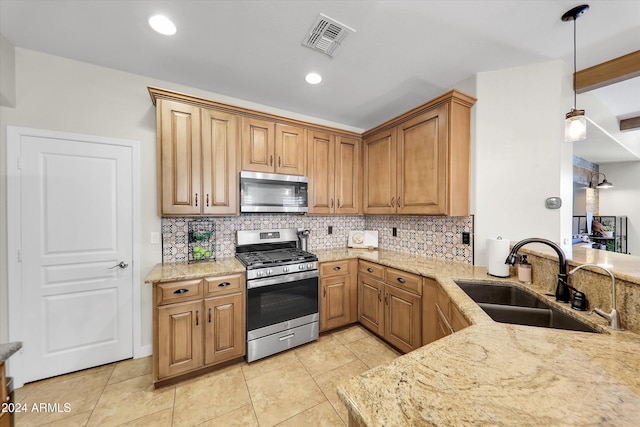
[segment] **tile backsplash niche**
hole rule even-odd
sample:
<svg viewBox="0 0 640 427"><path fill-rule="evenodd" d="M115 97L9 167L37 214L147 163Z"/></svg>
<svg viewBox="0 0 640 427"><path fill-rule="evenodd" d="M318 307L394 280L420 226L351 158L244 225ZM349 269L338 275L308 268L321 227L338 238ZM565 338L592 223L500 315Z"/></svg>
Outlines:
<svg viewBox="0 0 640 427"><path fill-rule="evenodd" d="M285 228L302 228L310 230L309 250L340 248L346 247L350 230L377 230L379 234L379 247L406 253L423 255L429 257L469 263L473 264L473 216L460 217L376 215L372 216L318 216L287 214L243 214L232 217L212 217L206 218L215 223L215 258L235 257L235 243L236 231ZM188 223L199 218L162 218L162 252L163 262L186 262L188 257ZM462 244L462 232L470 232L471 244ZM395 227L397 236L392 236ZM327 232L332 227L332 235Z"/></svg>

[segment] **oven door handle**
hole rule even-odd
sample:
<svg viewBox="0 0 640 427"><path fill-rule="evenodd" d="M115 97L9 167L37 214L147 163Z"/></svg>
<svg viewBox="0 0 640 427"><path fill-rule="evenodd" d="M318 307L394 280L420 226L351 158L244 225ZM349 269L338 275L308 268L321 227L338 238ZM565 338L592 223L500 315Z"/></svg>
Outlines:
<svg viewBox="0 0 640 427"><path fill-rule="evenodd" d="M247 289L251 289L266 286L276 285L298 281L306 279L314 278L318 278L319 274L318 270L300 272L261 279L248 280L247 285Z"/></svg>

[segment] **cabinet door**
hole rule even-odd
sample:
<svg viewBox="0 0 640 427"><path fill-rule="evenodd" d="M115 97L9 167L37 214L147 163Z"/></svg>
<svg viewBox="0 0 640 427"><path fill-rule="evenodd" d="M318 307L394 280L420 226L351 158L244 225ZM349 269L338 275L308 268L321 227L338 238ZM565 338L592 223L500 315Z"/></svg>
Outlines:
<svg viewBox="0 0 640 427"><path fill-rule="evenodd" d="M243 117L242 122L242 159L241 166L242 170L259 172L272 173L275 171L274 155L275 149L275 128L274 123L267 121L251 118Z"/></svg>
<svg viewBox="0 0 640 427"><path fill-rule="evenodd" d="M195 369L203 365L203 351L202 300L192 302L172 304L157 308L158 324L158 380Z"/></svg>
<svg viewBox="0 0 640 427"><path fill-rule="evenodd" d="M358 319L361 324L375 333L381 336L384 334L384 307L383 296L384 284L370 277L364 276L359 277L358 294Z"/></svg>
<svg viewBox="0 0 640 427"><path fill-rule="evenodd" d="M205 326L205 358L204 363L207 365L222 362L243 356L245 353L245 302L243 293L230 294L208 299L205 299Z"/></svg>
<svg viewBox="0 0 640 427"><path fill-rule="evenodd" d="M306 131L304 128L278 124L275 124L275 155L274 160L276 173L302 176L306 174Z"/></svg>
<svg viewBox="0 0 640 427"><path fill-rule="evenodd" d="M447 214L447 172L448 166L447 139L447 106L443 105L420 115L397 126L397 190L396 201L398 208L398 213L413 214Z"/></svg>
<svg viewBox="0 0 640 427"><path fill-rule="evenodd" d="M447 318L438 304L435 304L435 309L436 315L435 322L436 320L435 337L436 340L452 334L454 331L449 322Z"/></svg>
<svg viewBox="0 0 640 427"><path fill-rule="evenodd" d="M363 143L364 179L363 202L363 213L375 214L396 213L396 133L396 128L378 133L366 138Z"/></svg>
<svg viewBox="0 0 640 427"><path fill-rule="evenodd" d="M201 148L200 125L200 108L189 105L167 100L159 100L159 109L157 107L158 121L160 125L158 155L159 159L158 182L161 187L159 205L160 215L191 215L200 213L202 196L201 185Z"/></svg>
<svg viewBox="0 0 640 427"><path fill-rule="evenodd" d="M385 330L384 337L388 342L404 352L409 352L421 346L421 297L386 284L385 291Z"/></svg>
<svg viewBox="0 0 640 427"><path fill-rule="evenodd" d="M326 133L310 131L308 134L308 154L309 186L309 213L322 214L330 214L335 212L335 207L334 184L335 180L334 169L334 157L335 147L334 136Z"/></svg>
<svg viewBox="0 0 640 427"><path fill-rule="evenodd" d="M349 324L351 315L350 310L350 296L349 275L342 275L321 280L320 287L321 296L320 311L320 330L322 331Z"/></svg>
<svg viewBox="0 0 640 427"><path fill-rule="evenodd" d="M360 212L361 201L360 200L360 154L359 156L360 140L338 136L335 143L335 191L336 205L335 212L338 214L356 214Z"/></svg>
<svg viewBox="0 0 640 427"><path fill-rule="evenodd" d="M203 184L202 213L207 214L237 214L238 183L237 170L238 124L238 116L212 110L202 110L202 180Z"/></svg>
<svg viewBox="0 0 640 427"><path fill-rule="evenodd" d="M436 318L436 300L437 290L439 286L434 279L423 277L423 284L422 307L422 340L423 346L436 340L436 325L437 327Z"/></svg>

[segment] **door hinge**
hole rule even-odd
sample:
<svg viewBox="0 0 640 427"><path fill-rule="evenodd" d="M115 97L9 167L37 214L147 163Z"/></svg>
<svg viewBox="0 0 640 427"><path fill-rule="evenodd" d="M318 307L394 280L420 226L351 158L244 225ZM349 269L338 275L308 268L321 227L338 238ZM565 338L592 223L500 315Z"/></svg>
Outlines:
<svg viewBox="0 0 640 427"><path fill-rule="evenodd" d="M17 260L18 262L22 262L21 255L21 251L19 248L17 251Z"/></svg>

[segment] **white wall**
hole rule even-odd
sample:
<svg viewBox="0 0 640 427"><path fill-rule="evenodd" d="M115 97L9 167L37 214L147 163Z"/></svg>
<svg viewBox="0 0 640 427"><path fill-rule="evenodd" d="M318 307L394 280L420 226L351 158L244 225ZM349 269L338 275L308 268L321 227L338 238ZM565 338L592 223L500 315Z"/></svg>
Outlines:
<svg viewBox="0 0 640 427"><path fill-rule="evenodd" d="M599 191L600 215L628 216L628 249L629 253L636 256L640 255L640 162L625 162L623 163L600 164L600 171L606 175L608 180L614 184L613 188Z"/></svg>
<svg viewBox="0 0 640 427"><path fill-rule="evenodd" d="M572 204L572 146L564 141L564 115L571 105L570 96L570 74L559 60L534 65L481 73L476 76L475 87L478 101L475 105L474 127L472 131L472 212L475 216L475 265L486 265L486 239L499 236L514 241L529 237L539 237L563 243L563 247L570 256ZM563 200L562 208L553 210L545 209L545 198L559 195ZM459 88L473 88L473 84L466 81Z"/></svg>
<svg viewBox="0 0 640 427"><path fill-rule="evenodd" d="M0 58L2 59L0 62L0 106L15 106L15 50L13 45L5 37L0 34Z"/></svg>
<svg viewBox="0 0 640 427"><path fill-rule="evenodd" d="M150 233L161 229L156 207L156 130L155 109L147 90L148 85L157 86L214 100L359 132L362 130L293 113L142 76L126 73L20 48L15 48L15 108L0 106L0 237L0 342L8 341L7 294L7 264L6 153L6 125L53 130L141 141L140 190L141 234L137 237L141 243L141 277L137 278L135 285L141 287L142 300L141 315L142 342L133 346L147 346L151 344L152 321L151 308L151 287L142 283L144 278L156 263L161 262L161 245L150 245ZM5 59L3 49L2 64Z"/></svg>

